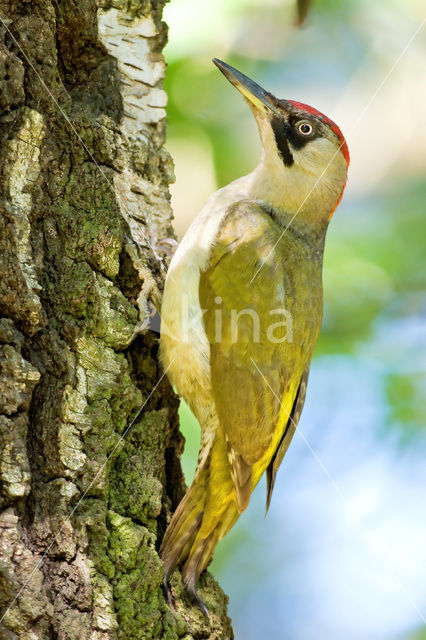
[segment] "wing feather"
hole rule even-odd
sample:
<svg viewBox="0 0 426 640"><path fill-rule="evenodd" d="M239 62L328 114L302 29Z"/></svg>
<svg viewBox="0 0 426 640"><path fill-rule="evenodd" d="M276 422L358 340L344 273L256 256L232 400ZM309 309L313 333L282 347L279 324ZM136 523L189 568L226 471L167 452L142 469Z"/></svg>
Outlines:
<svg viewBox="0 0 426 640"><path fill-rule="evenodd" d="M266 514L269 509L276 477L280 465L286 453L297 427L304 404L306 393L307 383L309 372L307 368L301 379L291 412L288 418L284 432L280 442L267 468L267 485Z"/></svg>
<svg viewBox="0 0 426 640"><path fill-rule="evenodd" d="M199 292L205 330L210 344L210 368L212 393L220 425L227 443L229 463L240 511L247 506L251 490L269 463L279 444L291 411L301 378L313 352L307 347L316 337L318 320L306 311L307 301L303 298L307 277L301 280L298 272L301 255L307 249L302 241L287 236L281 241L282 229L268 213L257 203L243 201L231 207L224 218L211 253L209 268L201 274ZM294 335L289 336L286 314L281 324L277 322L276 310L288 312L295 327Z"/></svg>

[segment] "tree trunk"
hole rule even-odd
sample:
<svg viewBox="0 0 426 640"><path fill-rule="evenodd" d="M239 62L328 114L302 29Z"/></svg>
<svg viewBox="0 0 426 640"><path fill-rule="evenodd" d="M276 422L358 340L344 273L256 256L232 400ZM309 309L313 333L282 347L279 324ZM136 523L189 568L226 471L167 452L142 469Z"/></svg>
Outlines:
<svg viewBox="0 0 426 640"><path fill-rule="evenodd" d="M161 52L166 40L166 26L161 21L162 0L0 0L0 161L1 165L0 300L0 482L0 638L65 640L233 638L224 594L208 574L202 578L200 591L212 614L209 621L184 598L178 571L171 580L178 608L175 613L166 605L161 588L162 567L156 551L169 519L185 489L179 459L183 444L177 421L178 402L157 363L157 336L148 329L150 301L159 306L166 265L173 245L168 185L173 175L172 163L164 148L166 96L162 88L165 67Z"/></svg>

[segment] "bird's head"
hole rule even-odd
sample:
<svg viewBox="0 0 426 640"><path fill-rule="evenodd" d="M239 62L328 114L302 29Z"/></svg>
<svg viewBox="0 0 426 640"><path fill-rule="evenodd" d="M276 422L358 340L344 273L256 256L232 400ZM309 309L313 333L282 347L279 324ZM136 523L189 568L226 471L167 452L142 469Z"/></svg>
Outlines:
<svg viewBox="0 0 426 640"><path fill-rule="evenodd" d="M259 128L262 145L262 155L260 164L253 174L260 199L267 200L276 209L283 209L292 214L297 213L306 221L329 219L340 201L346 183L349 160L349 151L341 130L332 120L314 108L296 101L276 98L248 77L222 61L214 59L216 65L230 82L242 93L254 114Z"/></svg>

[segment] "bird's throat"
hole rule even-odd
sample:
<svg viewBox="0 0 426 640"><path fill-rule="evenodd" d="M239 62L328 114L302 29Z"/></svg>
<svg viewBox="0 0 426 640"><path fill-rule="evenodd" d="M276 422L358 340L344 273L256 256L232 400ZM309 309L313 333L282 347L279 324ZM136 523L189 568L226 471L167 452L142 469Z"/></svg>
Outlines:
<svg viewBox="0 0 426 640"><path fill-rule="evenodd" d="M326 227L338 198L323 185L318 184L317 177L302 170L295 164L289 167L274 161L270 162L263 160L258 166L247 178L248 197L262 203L267 207L275 211L277 216L281 216L284 222L291 219L295 226L307 226Z"/></svg>

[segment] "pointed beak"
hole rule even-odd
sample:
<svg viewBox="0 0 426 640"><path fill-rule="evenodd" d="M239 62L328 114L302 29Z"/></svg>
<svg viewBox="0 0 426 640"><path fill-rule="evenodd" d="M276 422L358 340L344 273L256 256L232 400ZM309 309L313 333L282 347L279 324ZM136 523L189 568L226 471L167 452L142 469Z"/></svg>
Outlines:
<svg viewBox="0 0 426 640"><path fill-rule="evenodd" d="M272 112L277 116L281 118L282 116L273 104L271 100L272 96L256 83L245 75L226 63L216 58L212 58L214 63L224 75L243 95L246 99L258 109L264 113Z"/></svg>

